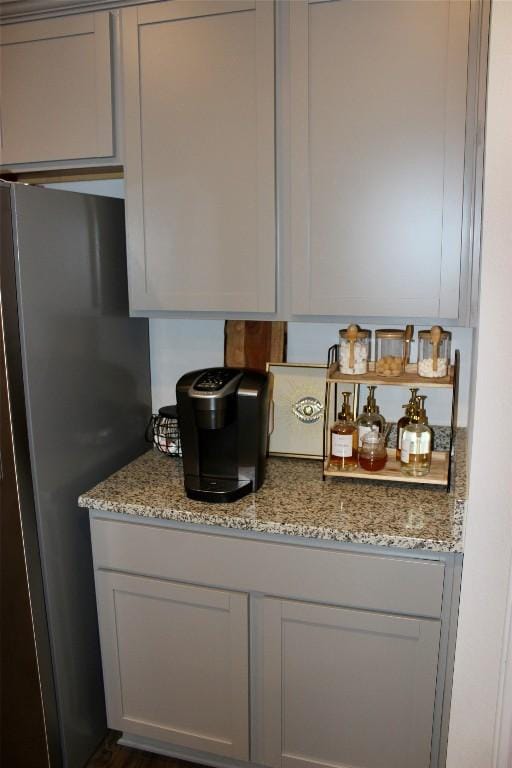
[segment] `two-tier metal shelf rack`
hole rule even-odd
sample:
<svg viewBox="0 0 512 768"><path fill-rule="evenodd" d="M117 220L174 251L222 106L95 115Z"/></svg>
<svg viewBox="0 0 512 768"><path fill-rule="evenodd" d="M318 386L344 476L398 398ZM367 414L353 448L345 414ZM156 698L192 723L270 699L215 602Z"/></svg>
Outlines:
<svg viewBox="0 0 512 768"><path fill-rule="evenodd" d="M346 375L339 372L338 349L337 344L329 348L326 381L324 416L323 451L323 480L327 477L338 477L348 479L362 479L374 482L390 481L402 483L411 483L446 487L449 491L452 469L454 446L454 438L457 416L458 384L460 357L459 350L455 351L454 364L450 366L449 373L446 377L430 378L418 376L416 364L406 364L404 373L399 376L389 377L376 374L374 361L369 363L367 373L362 375ZM330 468L330 428L334 422L339 409L339 392L348 386L354 389L354 418L358 417L361 385L367 385L445 389L450 389L452 393L451 408L451 422L449 451L433 451L431 469L428 475L421 477L411 477L400 473L400 462L396 460L396 447L387 447L388 459L384 469L377 472L369 472L360 467L350 472L342 472Z"/></svg>

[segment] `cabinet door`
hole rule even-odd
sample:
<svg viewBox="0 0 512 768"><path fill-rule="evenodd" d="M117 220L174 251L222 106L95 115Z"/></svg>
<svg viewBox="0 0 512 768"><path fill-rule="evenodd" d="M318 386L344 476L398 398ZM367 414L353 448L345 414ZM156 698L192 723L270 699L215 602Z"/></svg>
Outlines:
<svg viewBox="0 0 512 768"><path fill-rule="evenodd" d="M275 311L274 86L274 7L268 0L176 0L125 9L122 13L127 234L131 311L143 312L148 310Z"/></svg>
<svg viewBox="0 0 512 768"><path fill-rule="evenodd" d="M95 573L108 723L111 728L215 754L243 759L248 759L248 672L247 599L245 595L111 572Z"/></svg>
<svg viewBox="0 0 512 768"><path fill-rule="evenodd" d="M295 314L356 315L457 318L459 297L469 19L469 0L434 2L403 2L399 0L334 0L330 2L296 0L290 4L291 106L291 245L293 265L292 310Z"/></svg>
<svg viewBox="0 0 512 768"><path fill-rule="evenodd" d="M410 618L270 599L264 600L261 663L264 673L258 677L262 688L262 725L260 733L260 761L275 768L415 768L429 768L440 627L440 621Z"/></svg>
<svg viewBox="0 0 512 768"><path fill-rule="evenodd" d="M113 156L113 137L110 16L107 11L3 26L0 30L0 60L2 75L0 161L2 165L107 157Z"/></svg>

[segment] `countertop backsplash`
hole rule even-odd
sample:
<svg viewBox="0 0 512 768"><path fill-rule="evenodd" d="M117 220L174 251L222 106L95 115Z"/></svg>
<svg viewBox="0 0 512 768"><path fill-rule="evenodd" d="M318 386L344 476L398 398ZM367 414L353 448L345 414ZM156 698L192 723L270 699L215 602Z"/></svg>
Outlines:
<svg viewBox="0 0 512 768"><path fill-rule="evenodd" d="M151 319L150 324L150 337L153 409L175 402L175 383L182 374L193 369L223 364L224 320L166 319ZM289 322L288 327L287 362L326 363L328 347L337 342L339 328L345 327L346 323L307 323ZM459 389L458 426L467 426L467 422L473 330L466 328L445 328L452 333L452 352L459 348L461 360ZM382 413L388 422L396 422L403 414L402 404L408 401L410 394L407 388L386 385L377 388L376 399ZM426 388L422 393L427 395L426 406L430 424L449 425L451 418L451 391ZM384 327L405 327L405 323L398 324L386 323L371 325L361 322L361 326L373 330ZM415 361L417 353L417 341L412 346L411 360ZM361 388L361 403L366 401L365 387ZM414 335L416 341L418 331L428 326L415 326Z"/></svg>

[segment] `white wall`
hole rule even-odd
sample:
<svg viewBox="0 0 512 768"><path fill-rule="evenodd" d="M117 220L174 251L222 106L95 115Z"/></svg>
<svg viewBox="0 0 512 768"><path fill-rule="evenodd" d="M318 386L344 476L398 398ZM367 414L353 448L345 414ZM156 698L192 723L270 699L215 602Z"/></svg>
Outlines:
<svg viewBox="0 0 512 768"><path fill-rule="evenodd" d="M176 382L182 374L195 369L223 364L224 336L224 320L204 320L156 319L150 321L150 345L153 411L164 405L174 404L176 400L175 388Z"/></svg>
<svg viewBox="0 0 512 768"><path fill-rule="evenodd" d="M476 360L470 484L460 616L457 645L447 768L511 768L512 680L510 623L511 611L512 514L512 454L508 416L512 393L512 357L510 339L512 272L512 3L508 0L495 0L492 6L488 92L479 332Z"/></svg>
<svg viewBox="0 0 512 768"><path fill-rule="evenodd" d="M181 374L196 367L223 364L223 321L211 320L178 320L156 319L150 321L153 406L157 408L175 401L174 390L176 381ZM288 353L287 358L289 362L326 362L328 347L337 342L340 324L324 323L288 323ZM472 339L472 329L452 328L452 348L461 350L461 374L459 404L459 425L467 425ZM407 402L409 393L401 387L381 388L376 393L381 411L388 421L393 421L403 415L402 404ZM430 422L434 424L450 424L451 393L447 390L424 390L428 397L426 404ZM364 323L365 328L377 328Z"/></svg>

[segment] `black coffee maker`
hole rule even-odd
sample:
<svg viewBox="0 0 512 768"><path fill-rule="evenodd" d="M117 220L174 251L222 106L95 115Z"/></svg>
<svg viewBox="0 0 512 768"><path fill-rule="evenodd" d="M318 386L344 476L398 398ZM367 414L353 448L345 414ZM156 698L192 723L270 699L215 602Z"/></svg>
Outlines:
<svg viewBox="0 0 512 768"><path fill-rule="evenodd" d="M188 373L181 377L176 386L177 404L183 459L185 490L189 498L213 502L233 501L259 488L264 481L268 432L269 392L269 375L256 371L231 368L210 368Z"/></svg>

